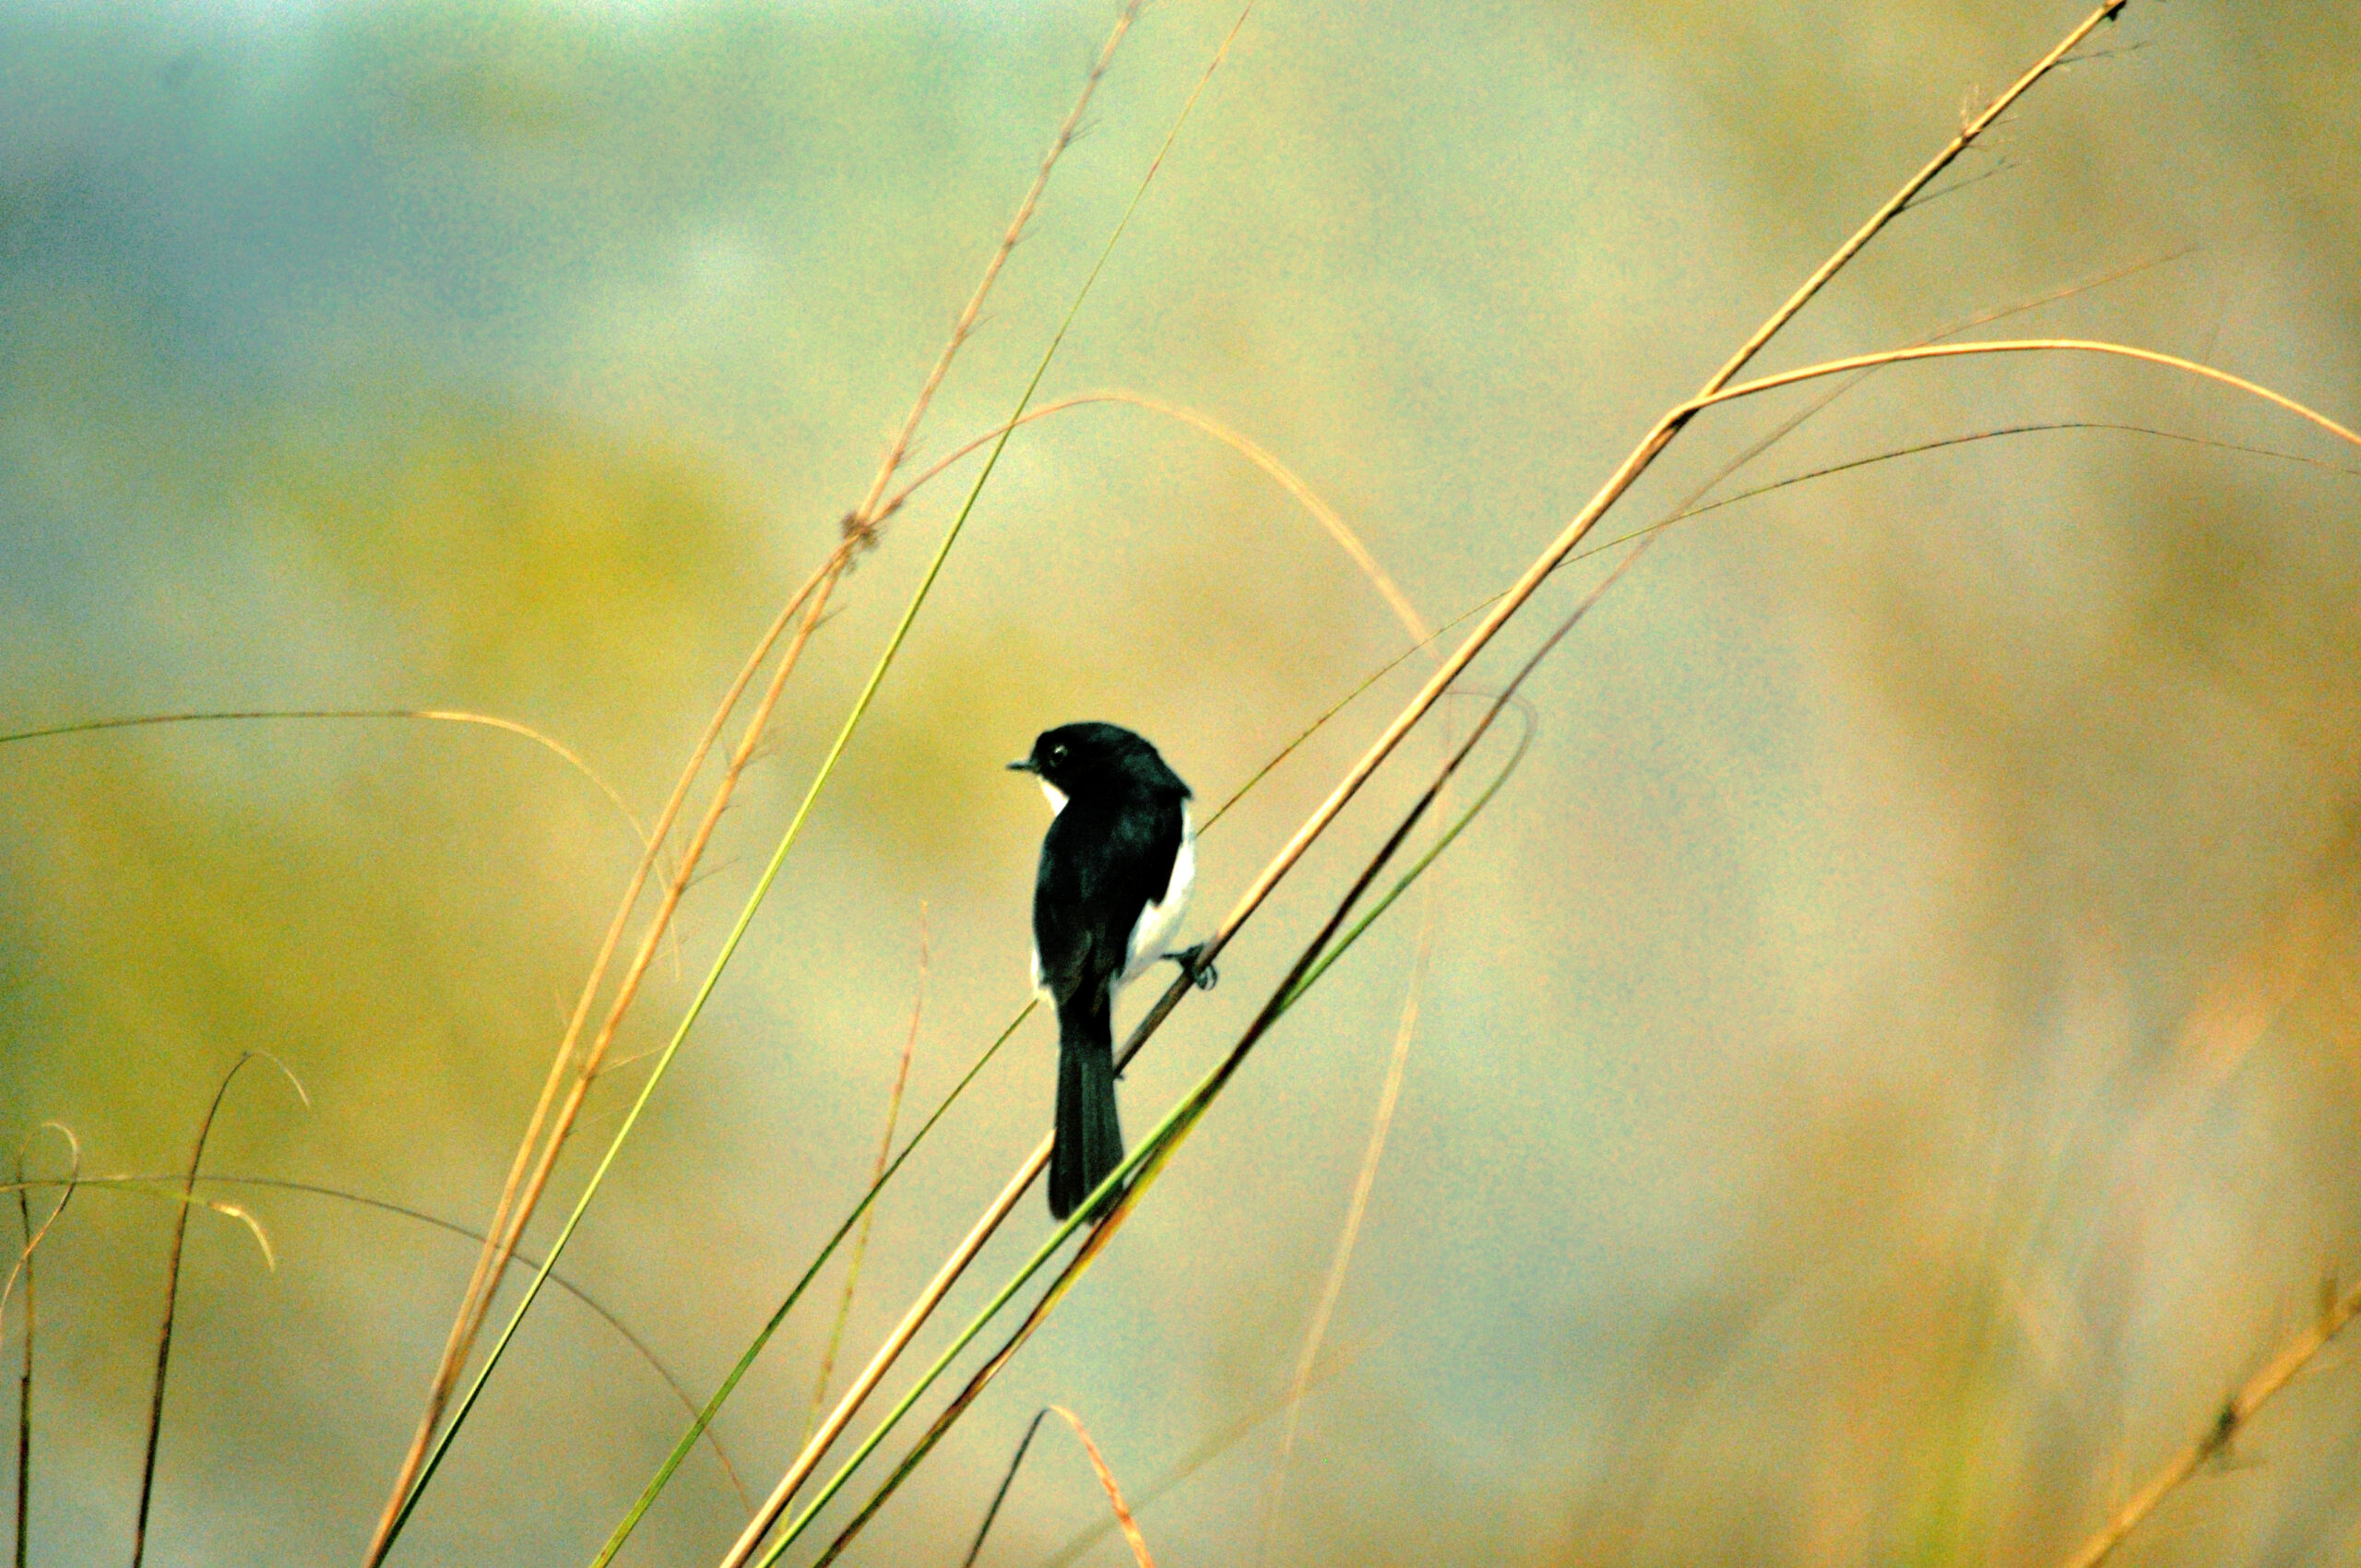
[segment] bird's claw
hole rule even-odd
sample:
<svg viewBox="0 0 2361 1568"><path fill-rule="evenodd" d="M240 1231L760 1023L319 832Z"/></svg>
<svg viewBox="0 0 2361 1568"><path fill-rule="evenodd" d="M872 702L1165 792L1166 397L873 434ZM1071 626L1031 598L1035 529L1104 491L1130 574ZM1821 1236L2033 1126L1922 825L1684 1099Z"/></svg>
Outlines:
<svg viewBox="0 0 2361 1568"><path fill-rule="evenodd" d="M1202 991L1210 991L1218 984L1218 973L1212 961L1200 959L1204 944L1201 943L1178 953L1167 955L1181 968L1183 973L1196 988Z"/></svg>

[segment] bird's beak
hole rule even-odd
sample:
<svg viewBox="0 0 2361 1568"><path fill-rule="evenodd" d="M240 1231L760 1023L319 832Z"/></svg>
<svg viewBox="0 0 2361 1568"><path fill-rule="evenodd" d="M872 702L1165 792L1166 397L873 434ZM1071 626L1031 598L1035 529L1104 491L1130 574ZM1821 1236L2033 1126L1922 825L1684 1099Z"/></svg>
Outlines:
<svg viewBox="0 0 2361 1568"><path fill-rule="evenodd" d="M1007 770L1038 774L1038 766L1028 757L1007 763L1006 766Z"/></svg>

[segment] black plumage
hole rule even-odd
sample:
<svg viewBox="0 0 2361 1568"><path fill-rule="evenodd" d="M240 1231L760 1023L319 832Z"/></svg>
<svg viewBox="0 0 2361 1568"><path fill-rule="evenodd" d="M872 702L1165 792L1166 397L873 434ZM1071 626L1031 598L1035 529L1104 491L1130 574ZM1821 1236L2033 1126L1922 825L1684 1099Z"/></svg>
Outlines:
<svg viewBox="0 0 2361 1568"><path fill-rule="evenodd" d="M1053 1217L1063 1219L1122 1161L1123 1152L1114 1079L1111 1001L1123 983L1165 956L1176 956L1194 972L1190 956L1168 954L1193 881L1193 830L1186 806L1192 792L1146 740L1124 729L1103 723L1076 723L1042 732L1027 757L1009 766L1038 776L1056 810L1040 851L1033 912L1036 985L1056 1006L1060 1028L1060 1065L1049 1200Z"/></svg>

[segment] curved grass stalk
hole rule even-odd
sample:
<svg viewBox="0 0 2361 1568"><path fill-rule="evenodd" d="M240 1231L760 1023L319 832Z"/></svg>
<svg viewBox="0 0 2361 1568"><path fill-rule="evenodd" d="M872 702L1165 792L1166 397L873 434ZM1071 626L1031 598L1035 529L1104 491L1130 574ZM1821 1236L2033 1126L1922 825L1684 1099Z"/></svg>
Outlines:
<svg viewBox="0 0 2361 1568"><path fill-rule="evenodd" d="M590 1053L581 1062L575 1090L562 1104L559 1097L593 1007L635 909L694 784L730 718L775 646L824 582L832 565L824 563L780 610L746 659L692 751L610 921L522 1134L429 1387L428 1396L364 1561L374 1568L389 1546L397 1505L413 1489L442 1414L532 1214L607 1042L611 1040L694 871L696 853L686 856L676 870ZM747 751L813 624L808 615L739 751ZM699 850L727 802L742 765L734 756L692 843Z"/></svg>
<svg viewBox="0 0 2361 1568"><path fill-rule="evenodd" d="M628 1134L656 1082L659 1080L730 953L808 817L809 812L868 707L982 492L995 469L1011 431L1028 405L1133 215L1211 77L1226 54L1245 18L1242 13L1182 107L1166 138L1147 168L1041 355L1020 398L1008 425L1004 427L952 522L896 628L788 828L769 865L749 900L739 924L716 959L706 985L694 1001L674 1038L661 1054L637 1101L626 1115L605 1160L594 1173L591 1183L556 1243L561 1248L601 1179L614 1151ZM1143 0L1133 0L1121 14L1115 29L1096 63L1083 95L1059 135L1050 155L1045 160L1033 192L1027 197L1025 211L1028 213L1057 155L1066 147L1093 89L1111 60L1114 52L1136 16ZM813 1462L835 1435L827 1427L840 1431L842 1422L865 1395L867 1389L858 1383L836 1416L813 1437ZM757 1519L765 1523L783 1508L796 1483L793 1469L764 1508L757 1511ZM897 441L896 452L870 494L872 505L902 448ZM530 1303L530 1290L501 1339L504 1346ZM998 1224L1000 1216L994 1216L980 1227L975 1242L978 1248ZM963 1260L948 1267L941 1287L946 1289L965 1264ZM848 520L848 540L855 539L858 530ZM475 1388L481 1387L484 1374L480 1374ZM606 1556L611 1556L616 1542L611 1542ZM884 1361L890 1363L891 1352L884 1353ZM429 1459L428 1474L435 1462ZM496 1345L493 1359L500 1353ZM967 320L963 317L962 331Z"/></svg>
<svg viewBox="0 0 2361 1568"><path fill-rule="evenodd" d="M414 1207L334 1186L293 1179L237 1174L200 1173L199 1184L249 1187L323 1197L402 1218L481 1244L486 1233ZM621 1317L566 1277L554 1275L552 1283L611 1328L692 1415L698 1408L684 1384ZM0 1184L0 1192L16 1191L20 1196L31 1189L53 1186L80 1187L139 1196L172 1196L149 1193L148 1187L182 1182L181 1175L119 1174L105 1176L23 1180ZM736 1467L717 1435L707 1434L713 1455L743 1503L753 1506ZM188 1206L216 1206L205 1198L190 1197ZM519 1253L528 1266L539 1260ZM233 1211L233 1217L245 1218L242 1211Z"/></svg>
<svg viewBox="0 0 2361 1568"><path fill-rule="evenodd" d="M539 1271L449 1423L434 1433L443 1403L462 1370L468 1348L489 1311L491 1294L552 1170L589 1083L595 1077L598 1060L635 992L635 980L670 909L682 892L787 679L825 612L833 588L860 552L875 546L881 526L873 509L896 469L934 394L970 330L1003 264L1038 206L1038 198L1144 0L1130 0L1093 65L1074 106L1038 167L1033 182L859 507L845 517L842 540L805 589L812 595L800 629L780 663L668 895L667 901L599 1038L587 1055L571 1095L531 1181L504 1229L495 1226L502 1256L483 1259L438 1372L427 1408L363 1563L376 1568L412 1513L421 1494L537 1295L549 1268L570 1238L652 1092L662 1077L775 878L811 807L861 719L993 466L991 462L968 495L753 895ZM513 1190L562 1074L575 1030L570 1028L509 1181ZM683 772L677 794L683 792L702 762L702 752ZM717 731L746 678L712 721ZM639 879L617 916L617 927L635 897ZM748 676L762 655L749 660ZM586 986L584 1006L595 991Z"/></svg>
<svg viewBox="0 0 2361 1568"><path fill-rule="evenodd" d="M1112 1471L1084 1422L1069 1408L1053 1404L1048 1409L1061 1417L1074 1431L1109 1502L1111 1512L1124 1535L1139 1568L1155 1568L1153 1558Z"/></svg>
<svg viewBox="0 0 2361 1568"><path fill-rule="evenodd" d="M305 720L421 720L480 726L520 736L552 753L595 787L612 803L645 849L651 843L650 837L619 792L575 751L546 733L522 722L497 716L451 708L322 708L229 710L147 715L80 721L0 734L0 744L173 724L245 721Z"/></svg>
<svg viewBox="0 0 2361 1568"><path fill-rule="evenodd" d="M1196 410L1121 388L1111 388L1054 399L1026 411L1012 423L973 437L930 466L887 501L880 516L897 511L916 491L1008 430L1079 407L1106 403L1134 406L1167 415L1228 445L1261 469L1299 502L1362 568L1414 638L1412 646L1325 712L1207 818L1208 826L1254 783L1325 723L1346 703L1404 661L1495 601L1494 595L1430 631L1339 514L1288 467L1248 436ZM2191 246L2125 264L2004 305L1973 313L1930 333L1920 343L1937 342L1980 326L2040 308L2188 256L2201 247ZM1703 496L1857 384L1857 379L1834 389L1729 460L1652 529L1759 494L1774 485L1700 505ZM1643 529L1568 558L1572 564L1651 532ZM1842 470L1830 468L1781 482L1789 483Z"/></svg>
<svg viewBox="0 0 2361 1568"><path fill-rule="evenodd" d="M1354 1255L1406 1073L1409 1049L1415 1035L1432 952L1433 924L1430 910L1419 932L1404 1004L1364 1154L1347 1204L1347 1212L1313 1315L1299 1356L1287 1399L1279 1449L1265 1487L1255 1562L1268 1562L1274 1545L1304 1402Z"/></svg>
<svg viewBox="0 0 2361 1568"><path fill-rule="evenodd" d="M2304 1370L2361 1312L2361 1286L2337 1295L2331 1287L2315 1323L2288 1341L2267 1365L2224 1401L2201 1434L2192 1440L2128 1501L2103 1527L2067 1560L2067 1568L2098 1568L2160 1503L2208 1462L2227 1453L2232 1441L2265 1405Z"/></svg>
<svg viewBox="0 0 2361 1568"><path fill-rule="evenodd" d="M1140 1568L1154 1568L1153 1560L1131 1507L1105 1458L1079 1417L1064 1406L1052 1405L1042 1408L1027 1425L961 1566L972 1568L1027 1451L1045 1419L1054 1413L1067 1422L1083 1447L1087 1459L1109 1499L1111 1517L1107 1527L1121 1529ZM834 1560L834 1548L822 1562Z"/></svg>
<svg viewBox="0 0 2361 1568"><path fill-rule="evenodd" d="M261 1059L280 1069L307 1109L310 1099L301 1082L279 1059L266 1051L249 1050L242 1053L223 1077L199 1125L181 1190L182 1206L177 1215L167 1261L163 1313L159 1336L131 1561L134 1568L143 1562L160 1435L189 1204L212 1125L232 1084L248 1063Z"/></svg>
<svg viewBox="0 0 2361 1568"><path fill-rule="evenodd" d="M1572 558L1578 560L1688 520L1796 485L1877 465L1887 461L2013 435L2079 431L2096 431L2139 434L2204 448L2289 461L2351 477L2361 477L2361 469L2293 453L2119 422L2073 420L2027 422L1933 439L1828 465L1773 481L1675 513L1648 527L1617 538Z"/></svg>
<svg viewBox="0 0 2361 1568"><path fill-rule="evenodd" d="M1697 414L1717 405L1822 377L1914 361L2017 352L2080 351L2125 357L2200 375L2269 401L2359 446L2361 435L2291 398L2238 376L2158 351L2086 339L2047 339L1976 343L1923 345L1838 359L1733 386L1714 386L1666 413L1564 530L1494 604L1458 650L1442 665L1255 880L1206 943L1201 958L1209 962L1400 742L1497 633L1554 571L1567 560L1597 522ZM1184 979L1176 981L1134 1035L1128 1052L1176 1006L1188 987ZM2119 7L2108 5L2084 29Z"/></svg>
<svg viewBox="0 0 2361 1568"><path fill-rule="evenodd" d="M1204 1466L1220 1457L1272 1417L1284 1412L1292 1401L1292 1391L1287 1391L1195 1445L1136 1493L1133 1500L1134 1512L1143 1513L1174 1489L1188 1482ZM1039 1568L1065 1568L1093 1548L1113 1526L1112 1521L1101 1521L1073 1537L1065 1545L1041 1563ZM1312 1392L1327 1384L1388 1336L1381 1334L1374 1339L1353 1346L1320 1363L1311 1383Z"/></svg>
<svg viewBox="0 0 2361 1568"><path fill-rule="evenodd" d="M1679 406L1665 418L1675 431L1700 411L1721 404L1828 376L1905 362L1993 354L2076 352L2127 358L2201 377L2266 401L2309 422L2355 446L2361 446L2361 434L2295 398L2241 376L2168 353L2110 341L2058 338L1916 345L1827 361L1711 391Z"/></svg>
<svg viewBox="0 0 2361 1568"><path fill-rule="evenodd" d="M610 1563L718 1411L837 1247L869 1211L880 1194L946 1112L1038 1004L1029 1001L945 1097L880 1177L872 1182L825 1242L685 1432L594 1560L594 1568Z"/></svg>
<svg viewBox="0 0 2361 1568"><path fill-rule="evenodd" d="M20 1272L25 1283L24 1325L18 1424L14 1554L15 1568L27 1568L30 1527L29 1514L37 1309L33 1256L72 1200L80 1170L81 1152L77 1136L63 1123L48 1122L30 1134L18 1146L15 1166L18 1205L25 1242L5 1286L0 1286L0 1330L5 1328L6 1305ZM41 1132L54 1130L66 1140L69 1151L69 1174L63 1180L65 1190L51 1213L38 1228L33 1225L24 1179L24 1159L32 1141Z"/></svg>
<svg viewBox="0 0 2361 1568"><path fill-rule="evenodd" d="M53 1121L44 1123L20 1143L16 1156L14 1182L8 1184L17 1194L25 1241L5 1281L0 1283L0 1326L5 1326L6 1310L20 1276L26 1279L28 1295L27 1318L29 1335L30 1331L32 1256L60 1219L83 1179L80 1175L81 1149L77 1137L66 1124ZM29 1181L23 1175L24 1158L33 1138L43 1131L54 1131L68 1142L69 1174L63 1178ZM57 1205L38 1228L30 1223L28 1194L33 1187L62 1186L65 1189Z"/></svg>
<svg viewBox="0 0 2361 1568"><path fill-rule="evenodd" d="M160 1185L166 1186L184 1181L184 1173L157 1176L77 1176L69 1182L65 1178L40 1178L0 1182L0 1192L28 1192L64 1185L102 1191L113 1191L173 1205L183 1210L202 1209L239 1224L247 1232L267 1269L275 1272L277 1265L276 1252L267 1230L255 1215L243 1206L223 1200L189 1194L149 1190ZM218 1179L200 1174L198 1182L209 1182Z"/></svg>
<svg viewBox="0 0 2361 1568"><path fill-rule="evenodd" d="M887 1415L761 1562L767 1568L954 1359L1086 1218L1113 1204L1007 1341L979 1369L822 1555L814 1568L831 1563L1019 1350L1108 1244L1256 1040L1306 992L1311 980L1367 930L1375 914L1335 936L1347 915L1436 800L1523 679L1578 620L1587 602L1529 661L1372 860L1230 1055L1207 1074L1073 1216L1063 1223ZM1489 800L1521 758L1529 732L1501 774L1453 827L1392 889L1375 912L1382 912L1428 867ZM1046 1162L1049 1146L1045 1141L1030 1162L1033 1172Z"/></svg>
<svg viewBox="0 0 2361 1568"><path fill-rule="evenodd" d="M931 949L922 903L920 923L920 958L919 985L896 1076L889 1093L884 1126L870 1183L872 1190L881 1187L893 1152L894 1137L925 1004L931 965ZM821 1418L830 1380L855 1297L876 1213L872 1206L863 1215L848 1266L845 1282L818 1369L804 1436L807 1440Z"/></svg>
<svg viewBox="0 0 2361 1568"><path fill-rule="evenodd" d="M1797 291L1743 350L1711 381L1694 408L1678 410L1662 421L1552 547L1541 556L1513 588L1493 603L1492 612L1389 729L1244 896L1207 945L1206 956L1212 956L1321 832L1472 659L1556 566L1562 564L1584 535L1645 469L1695 411L1710 402L1739 367L1834 274L1835 270L1905 204L1909 196L1936 175L2008 106L2057 65L2080 39L2121 10L2121 0L2097 9L2056 49L1964 131L1959 138L1841 250L1838 256ZM1128 1040L1121 1059L1127 1063L1183 995L1186 986L1177 981ZM800 1531L812 1511L809 1507L789 1530ZM855 1463L874 1446L872 1442L848 1463ZM776 1545L767 1561L774 1560L781 1547ZM832 1495L844 1472L828 1489ZM1003 441L1016 421L1002 431ZM782 1490L792 1492L792 1480Z"/></svg>
<svg viewBox="0 0 2361 1568"><path fill-rule="evenodd" d="M1274 1543L1298 1429L1298 1415L1354 1254L1366 1207L1383 1153L1415 1031L1420 988L1431 949L1435 892L1430 885L1402 1016L1342 1229L1298 1362L1295 1384L1286 1405L1286 1425L1265 1491L1256 1562L1267 1561ZM1842 381L1727 460L1655 524L1569 558L1569 564L1634 540L1641 541L1614 571L1617 577L1628 571L1661 531L1677 522L1805 479L1821 477L1855 465L1842 465L1702 505L1705 496L1874 373L1863 370ZM1993 320L2020 314L2175 258L2167 256L2141 261L2011 304L1976 313L1927 335L1920 342L1938 342Z"/></svg>
<svg viewBox="0 0 2361 1568"><path fill-rule="evenodd" d="M1402 741L1505 624L1576 548L1600 518L1631 488L1696 413L1716 402L1809 378L1809 374L1766 378L1738 390L1728 387L1735 376L1858 252L2010 107L2050 72L2088 35L2121 11L2127 0L2106 0L1983 112L1970 119L1950 144L1909 181L1790 296L1709 380L1697 397L1665 414L1556 539L1493 605L1476 628L1380 735L1251 885L1200 949L1201 961L1212 962L1236 932L1255 911ZM763 1560L765 1568L844 1482L853 1467L871 1453L886 1431L980 1327L1040 1265L1049 1254L1040 1251L945 1353L839 1471ZM1320 948L1348 910L1353 897L1399 846L1401 837L1432 802L1435 791L1430 790L1414 809L1408 822L1384 848L1312 947L1308 948L1287 984L1292 985L1318 956ZM1191 989L1186 976L1177 979L1131 1035L1119 1057L1119 1068L1132 1058ZM1277 1014L1272 1005L1240 1042L1229 1062L1210 1076L1199 1092L1208 1098L1217 1093L1228 1074ZM1895 354L1820 366L1814 374L1826 374L1894 362ZM1056 1231L1043 1247L1051 1249L1070 1234L1080 1215L1092 1212L1096 1198ZM1145 1146L1109 1180L1110 1183L1126 1179L1143 1167L1138 1162L1151 1146ZM1610 585L1641 552L1635 550L1599 589ZM1572 619L1542 647L1545 653L1574 624ZM1180 1117L1191 1103L1202 1103L1194 1094L1172 1113ZM1158 1129L1159 1140L1173 1123L1169 1117ZM1922 356L1940 350L1918 350ZM1454 758L1465 757L1465 747Z"/></svg>
<svg viewBox="0 0 2361 1568"><path fill-rule="evenodd" d="M1869 218L1751 335L1705 385L1709 394L1727 385L1859 252L2011 107L2061 63L2101 25L2116 18L2129 0L2106 0L1981 112L1966 119L1957 136Z"/></svg>
<svg viewBox="0 0 2361 1568"><path fill-rule="evenodd" d="M407 1206L320 1184L273 1178L216 1175L202 1180L309 1194L358 1205L421 1223L481 1243L485 1233ZM613 1330L665 1385L681 1406L694 1416L699 1407L682 1380L658 1356L653 1348L614 1312L564 1276L553 1276L551 1282ZM753 1502L739 1470L716 1432L700 1429L714 1458L742 1504L751 1507ZM528 1266L538 1266L539 1260L520 1252L516 1256Z"/></svg>
<svg viewBox="0 0 2361 1568"><path fill-rule="evenodd" d="M961 1097L983 1068L1038 1005L1029 1000L933 1111L884 1171L860 1198L758 1334L714 1396L604 1546L593 1568L603 1568L614 1556L705 1429L829 1259L937 1123ZM1210 832L1218 818L1261 781L1275 766L1353 700L1433 640L1433 636L1409 646L1333 704L1235 790L1207 820L1201 832ZM1459 617L1463 621L1482 609L1478 606Z"/></svg>
<svg viewBox="0 0 2361 1568"><path fill-rule="evenodd" d="M885 504L887 513L899 508L914 492L979 449L1023 425L1079 407L1104 404L1128 405L1165 415L1224 444L1254 464L1301 505L1346 552L1414 638L1425 642L1430 636L1415 607L1338 512L1292 469L1264 447L1226 423L1194 409L1121 387L1062 397L1030 410L1013 421L976 437L951 451L914 479Z"/></svg>

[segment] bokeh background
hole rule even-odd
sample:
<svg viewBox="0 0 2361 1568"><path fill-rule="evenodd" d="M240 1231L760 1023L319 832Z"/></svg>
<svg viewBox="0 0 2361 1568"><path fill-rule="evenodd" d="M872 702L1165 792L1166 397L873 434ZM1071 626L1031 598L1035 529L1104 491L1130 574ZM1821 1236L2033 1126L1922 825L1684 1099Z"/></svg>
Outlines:
<svg viewBox="0 0 2361 1568"><path fill-rule="evenodd" d="M2103 420L2301 455L2310 464L2116 431L2029 433L1790 487L1675 529L1535 679L1531 756L1486 816L1270 1040L1088 1280L862 1541L859 1562L955 1562L1032 1411L1071 1405L1137 1500L1160 1562L1611 1563L2057 1562L2361 1265L2357 541L2360 457L2260 405L2139 365L2023 359L1892 372L1817 416L1734 485L2011 423ZM836 539L1113 18L1111 4L392 4L9 5L0 16L0 731L195 709L461 707L562 736L649 816L746 647ZM1510 581L1645 428L2081 8L1957 0L1430 5L1272 0L1250 20L1050 370L1043 395L1121 386L1208 411L1273 449L1335 505L1433 622ZM999 770L1047 723L1098 716L1147 731L1210 804L1407 640L1384 602L1304 513L1232 451L1137 409L1094 406L1020 432L785 874L565 1265L700 1395L726 1368L865 1180L905 1028L924 987L909 1105L929 1110L1021 1003L1038 796ZM595 788L516 736L415 721L182 726L0 745L0 1138L70 1124L92 1174L174 1170L229 1063L267 1049L310 1090L251 1073L226 1105L208 1166L317 1182L481 1224L635 844ZM1765 365L1885 346L2094 275L2151 264L1992 331L2113 337L2220 363L2352 421L2361 410L2361 29L2337 6L2140 0L1809 310ZM324 1197L222 1189L267 1226L278 1266L217 1214L193 1222L148 1561L166 1564L357 1562L473 1254L450 1234ZM394 1559L409 1564L585 1562L678 1431L678 1406L605 1323L556 1296L541 1303ZM42 1253L30 1562L127 1556L171 1204L88 1190ZM1171 0L1146 11L922 434L924 461L1003 417L1232 13ZM924 490L841 592L619 1054L662 1043L973 470ZM2135 1562L2361 1562L2354 1377L2334 1350L2131 1540ZM884 1202L847 1346L855 1363L1048 1123L1052 1037L1036 1019ZM1253 924L1126 1081L1137 1131L1229 1041L1438 747L1425 736ZM1204 841L1199 927L1211 924L1419 676L1415 658L1277 770ZM1354 1182L1429 910L1432 952L1392 1135L1275 1519L1264 1519L1285 1396ZM835 1275L727 1408L718 1431L761 1491L804 1430ZM1012 1490L986 1562L1043 1562L1107 1515L1083 1459L1052 1427ZM625 1561L713 1562L744 1517L718 1465L696 1456ZM1702 421L1604 531L1647 523L1794 402ZM1471 683L1492 683L1607 564L1555 583ZM646 1067L609 1075L560 1183L569 1198ZM952 1301L962 1317L1041 1235L1034 1200Z"/></svg>

